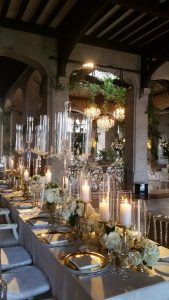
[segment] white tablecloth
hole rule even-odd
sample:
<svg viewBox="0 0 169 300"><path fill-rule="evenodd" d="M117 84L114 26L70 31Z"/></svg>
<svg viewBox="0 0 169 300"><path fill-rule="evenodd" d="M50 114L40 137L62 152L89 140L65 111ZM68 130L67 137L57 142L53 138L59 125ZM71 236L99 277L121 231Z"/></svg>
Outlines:
<svg viewBox="0 0 169 300"><path fill-rule="evenodd" d="M33 263L38 265L43 271L49 279L53 295L58 300L69 300L70 298L74 300L152 300L169 300L169 277L156 276L158 275L152 270L152 274L129 271L129 279L123 280L116 275L111 274L109 270L96 277L79 279L73 276L70 270L63 265L63 261L59 260L59 257L73 251L77 251L78 247L76 244L70 247L59 247L51 248L39 241L36 235L32 231L32 227L23 221L23 215L19 215L16 208L7 199L3 198L2 201L2 205L10 208L13 219L19 223L20 244L24 246L30 253L33 259ZM163 248L165 251L165 255L169 254L169 250Z"/></svg>

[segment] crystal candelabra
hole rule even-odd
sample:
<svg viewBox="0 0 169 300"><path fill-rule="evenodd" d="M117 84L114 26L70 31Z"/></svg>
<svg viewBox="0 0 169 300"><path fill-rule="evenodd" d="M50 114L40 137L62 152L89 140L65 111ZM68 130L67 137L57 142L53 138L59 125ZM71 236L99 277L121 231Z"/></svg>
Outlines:
<svg viewBox="0 0 169 300"><path fill-rule="evenodd" d="M107 131L112 127L114 126L114 120L108 116L106 115L104 115L98 118L100 119L97 120L97 124L98 128L102 129L103 130Z"/></svg>
<svg viewBox="0 0 169 300"><path fill-rule="evenodd" d="M90 105L89 107L84 110L84 113L87 117L92 119L93 120L98 118L100 114L100 109L98 108L94 105Z"/></svg>
<svg viewBox="0 0 169 300"><path fill-rule="evenodd" d="M116 108L113 114L115 120L119 121L120 122L124 120L125 118L125 109L123 107L120 107Z"/></svg>

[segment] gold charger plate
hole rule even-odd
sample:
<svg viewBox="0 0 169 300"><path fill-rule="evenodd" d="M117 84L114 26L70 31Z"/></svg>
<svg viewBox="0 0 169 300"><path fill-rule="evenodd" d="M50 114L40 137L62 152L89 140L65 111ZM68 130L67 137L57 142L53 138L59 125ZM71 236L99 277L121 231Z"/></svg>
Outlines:
<svg viewBox="0 0 169 300"><path fill-rule="evenodd" d="M77 253L73 253L66 256L64 260L64 264L70 269L76 272L84 273L97 272L102 271L108 264L108 262L104 256L98 253L94 252L75 252ZM87 258L91 258L91 261L97 262L97 266L95 263L90 265L90 264L85 266L84 264L84 268L78 268L78 266L73 263L73 260L77 258L82 258L86 259Z"/></svg>

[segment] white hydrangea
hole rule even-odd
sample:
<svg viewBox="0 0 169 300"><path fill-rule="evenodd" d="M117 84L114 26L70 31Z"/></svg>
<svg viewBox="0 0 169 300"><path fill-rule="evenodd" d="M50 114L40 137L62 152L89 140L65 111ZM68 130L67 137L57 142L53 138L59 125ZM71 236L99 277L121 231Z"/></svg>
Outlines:
<svg viewBox="0 0 169 300"><path fill-rule="evenodd" d="M51 189L47 189L45 192L45 197L47 201L47 202L52 203L60 203L62 199L61 196L59 188L49 188Z"/></svg>
<svg viewBox="0 0 169 300"><path fill-rule="evenodd" d="M155 242L151 241L152 240L145 239L143 242L143 246L144 250L143 259L147 265L147 266L151 267L157 263L160 257L160 252L158 247Z"/></svg>
<svg viewBox="0 0 169 300"><path fill-rule="evenodd" d="M122 240L119 234L115 231L113 231L108 234L104 234L102 237L102 241L106 249L107 248L109 250L114 250L115 252L119 252L121 250L122 244Z"/></svg>
<svg viewBox="0 0 169 300"><path fill-rule="evenodd" d="M136 266L142 263L143 261L143 260L142 256L140 252L136 250L137 251L129 251L128 258L130 264L132 265L136 265Z"/></svg>

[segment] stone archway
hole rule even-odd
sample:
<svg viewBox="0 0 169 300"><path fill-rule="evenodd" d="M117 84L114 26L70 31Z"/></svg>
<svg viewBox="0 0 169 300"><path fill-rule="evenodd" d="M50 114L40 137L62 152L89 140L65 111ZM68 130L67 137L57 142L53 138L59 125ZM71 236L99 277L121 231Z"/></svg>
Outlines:
<svg viewBox="0 0 169 300"><path fill-rule="evenodd" d="M25 115L27 116L31 116L35 117L39 115L41 110L42 104L42 98L40 95L40 88L42 81L42 77L38 70L35 70L30 77L27 83L26 89L25 110Z"/></svg>

